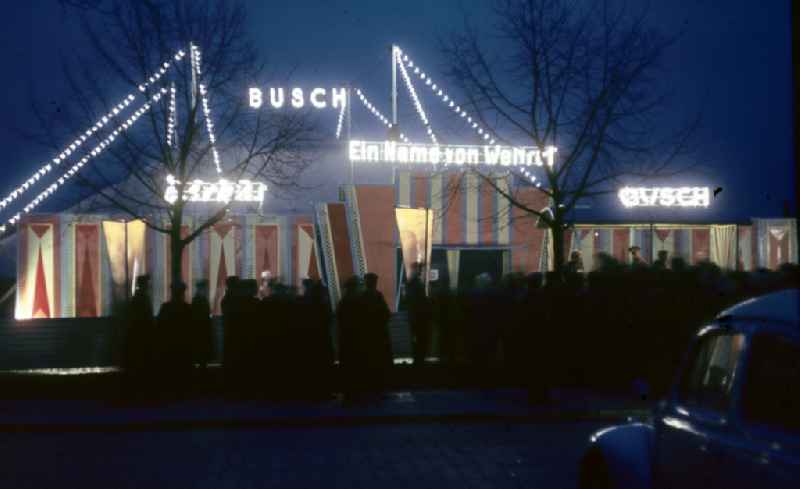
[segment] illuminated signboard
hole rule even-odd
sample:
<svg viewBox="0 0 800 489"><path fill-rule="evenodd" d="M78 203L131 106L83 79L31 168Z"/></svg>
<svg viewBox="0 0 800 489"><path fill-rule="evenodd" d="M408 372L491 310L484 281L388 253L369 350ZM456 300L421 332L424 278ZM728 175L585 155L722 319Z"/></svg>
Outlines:
<svg viewBox="0 0 800 489"><path fill-rule="evenodd" d="M707 207L710 203L710 189L707 187L624 187L618 191L618 196L622 204L626 207Z"/></svg>
<svg viewBox="0 0 800 489"><path fill-rule="evenodd" d="M271 87L263 91L259 88L251 87L249 91L249 104L251 108L257 109L265 105L275 109L280 109L285 106L300 109L308 105L317 109L324 109L328 107L337 108L344 107L347 102L347 88L313 88L309 92L299 87L288 89L280 87Z"/></svg>
<svg viewBox="0 0 800 489"><path fill-rule="evenodd" d="M535 147L513 147L497 145L443 145L404 143L392 141L377 142L356 140L350 140L349 145L349 160L356 162L397 163L418 164L492 165L507 166L553 166L557 148L550 146L543 150Z"/></svg>
<svg viewBox="0 0 800 489"><path fill-rule="evenodd" d="M194 202L212 202L227 203L232 201L239 202L249 202L262 203L267 188L266 184L259 182L253 182L249 180L240 180L236 183L222 178L217 182L207 182L195 179L185 185L183 196L183 201ZM177 186L180 182L171 175L168 175L164 199L171 204L178 200L178 191Z"/></svg>

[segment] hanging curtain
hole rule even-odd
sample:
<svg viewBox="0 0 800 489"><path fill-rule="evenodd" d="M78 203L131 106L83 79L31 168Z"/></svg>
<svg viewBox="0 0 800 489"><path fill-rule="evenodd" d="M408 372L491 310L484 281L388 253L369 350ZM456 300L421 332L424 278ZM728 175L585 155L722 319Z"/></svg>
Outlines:
<svg viewBox="0 0 800 489"><path fill-rule="evenodd" d="M715 226L711 226L710 241L710 258L712 262L724 269L736 269L736 251L735 247L736 243L736 225L725 225Z"/></svg>
<svg viewBox="0 0 800 489"><path fill-rule="evenodd" d="M787 233L787 228L783 226L778 227L774 226L770 226L768 229L769 233L774 240L770 239L769 244L769 268L775 269L787 260L783 249L784 248L784 244L783 240Z"/></svg>
<svg viewBox="0 0 800 489"><path fill-rule="evenodd" d="M460 250L456 249L450 250L449 248L446 253L447 259L448 272L450 288L455 291L458 287L459 262L460 254Z"/></svg>

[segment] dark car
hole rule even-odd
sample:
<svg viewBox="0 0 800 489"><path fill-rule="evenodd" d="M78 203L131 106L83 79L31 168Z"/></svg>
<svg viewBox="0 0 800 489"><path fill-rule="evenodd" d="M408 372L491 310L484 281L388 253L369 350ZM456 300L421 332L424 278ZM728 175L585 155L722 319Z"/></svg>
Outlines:
<svg viewBox="0 0 800 489"><path fill-rule="evenodd" d="M659 403L650 421L610 427L593 434L581 464L580 488L800 488L800 290L785 290L743 302L720 313L712 323L699 331L693 341L668 399Z"/></svg>

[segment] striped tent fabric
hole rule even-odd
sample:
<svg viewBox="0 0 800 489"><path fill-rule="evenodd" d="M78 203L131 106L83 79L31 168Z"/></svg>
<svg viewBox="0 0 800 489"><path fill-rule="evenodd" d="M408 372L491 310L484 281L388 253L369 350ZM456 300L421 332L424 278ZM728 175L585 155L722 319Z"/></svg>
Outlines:
<svg viewBox="0 0 800 489"><path fill-rule="evenodd" d="M453 172L425 173L403 170L397 172L394 185L395 195L394 201L397 207L430 208L434 213L433 245L456 246L488 246L507 245L511 243L512 228L510 224L512 213L508 200L495 190L494 186L479 176L471 173ZM511 189L509 177L489 175L496 186L507 191Z"/></svg>
<svg viewBox="0 0 800 489"><path fill-rule="evenodd" d="M656 224L653 228L653 235L652 240L654 256L657 260L659 251L666 251L668 261L675 256L675 236L674 229L664 227L660 228Z"/></svg>
<svg viewBox="0 0 800 489"><path fill-rule="evenodd" d="M757 261L760 268L777 269L784 263L797 263L798 256L796 219L754 219L754 225L756 232L755 240L758 257Z"/></svg>
<svg viewBox="0 0 800 489"><path fill-rule="evenodd" d="M653 232L650 227L631 227L630 232L630 246L638 246L640 249L640 255L646 263L652 263L655 258L653 243Z"/></svg>
<svg viewBox="0 0 800 489"><path fill-rule="evenodd" d="M209 249L207 274L209 285L209 298L212 308L212 313L218 315L222 313L221 305L226 289L225 283L228 276L239 275L242 267L239 262L241 246L241 241L233 223L221 223L210 227L208 233Z"/></svg>
<svg viewBox="0 0 800 489"><path fill-rule="evenodd" d="M753 258L754 258L752 246L752 226L738 226L738 266L740 270L746 271L750 271L754 269Z"/></svg>
<svg viewBox="0 0 800 489"><path fill-rule="evenodd" d="M588 272L594 270L594 248L595 230L591 228L578 228L573 231L571 241L570 252L575 251L580 252L585 272Z"/></svg>
<svg viewBox="0 0 800 489"><path fill-rule="evenodd" d="M147 227L144 222L115 220L102 215L63 215L29 215L20 225L18 236L18 290L15 314L20 319L39 317L95 317L111 314L115 304L123 301L133 292L132 285L137 275L149 274L151 278L151 294L154 310L158 310L163 302L169 299L170 281L170 258L169 236ZM256 270L262 268L276 271L275 275L288 283L299 286L299 278L294 281L297 256L292 250L291 220L283 216L247 215L232 217L209 228L184 248L182 260L182 279L187 285L187 299L190 300L194 283L201 279L209 280L209 293L215 313L220 313L219 303L224 293L224 283L227 276L235 274L245 278L256 278ZM304 258L309 276L318 278L320 262L316 256L316 228L311 216L297 216L296 221L302 223ZM181 232L187 237L197 224L187 218Z"/></svg>
<svg viewBox="0 0 800 489"><path fill-rule="evenodd" d="M696 264L711 260L710 259L710 227L706 227L702 228L696 228L691 230L692 234L692 246L691 250L692 258L691 264Z"/></svg>

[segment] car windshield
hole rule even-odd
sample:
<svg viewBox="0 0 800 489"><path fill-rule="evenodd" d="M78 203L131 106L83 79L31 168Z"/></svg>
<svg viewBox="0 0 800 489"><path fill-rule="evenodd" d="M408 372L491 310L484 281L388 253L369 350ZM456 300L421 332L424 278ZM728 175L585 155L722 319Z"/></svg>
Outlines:
<svg viewBox="0 0 800 489"><path fill-rule="evenodd" d="M692 362L688 371L682 380L679 392L680 400L690 405L721 411L726 410L729 406L734 377L744 343L744 336L740 334L712 333L702 338L694 352Z"/></svg>
<svg viewBox="0 0 800 489"><path fill-rule="evenodd" d="M761 334L753 338L750 360L747 367L744 381L742 403L742 416L746 421L795 432L800 432L800 376L800 345L778 336Z"/></svg>

